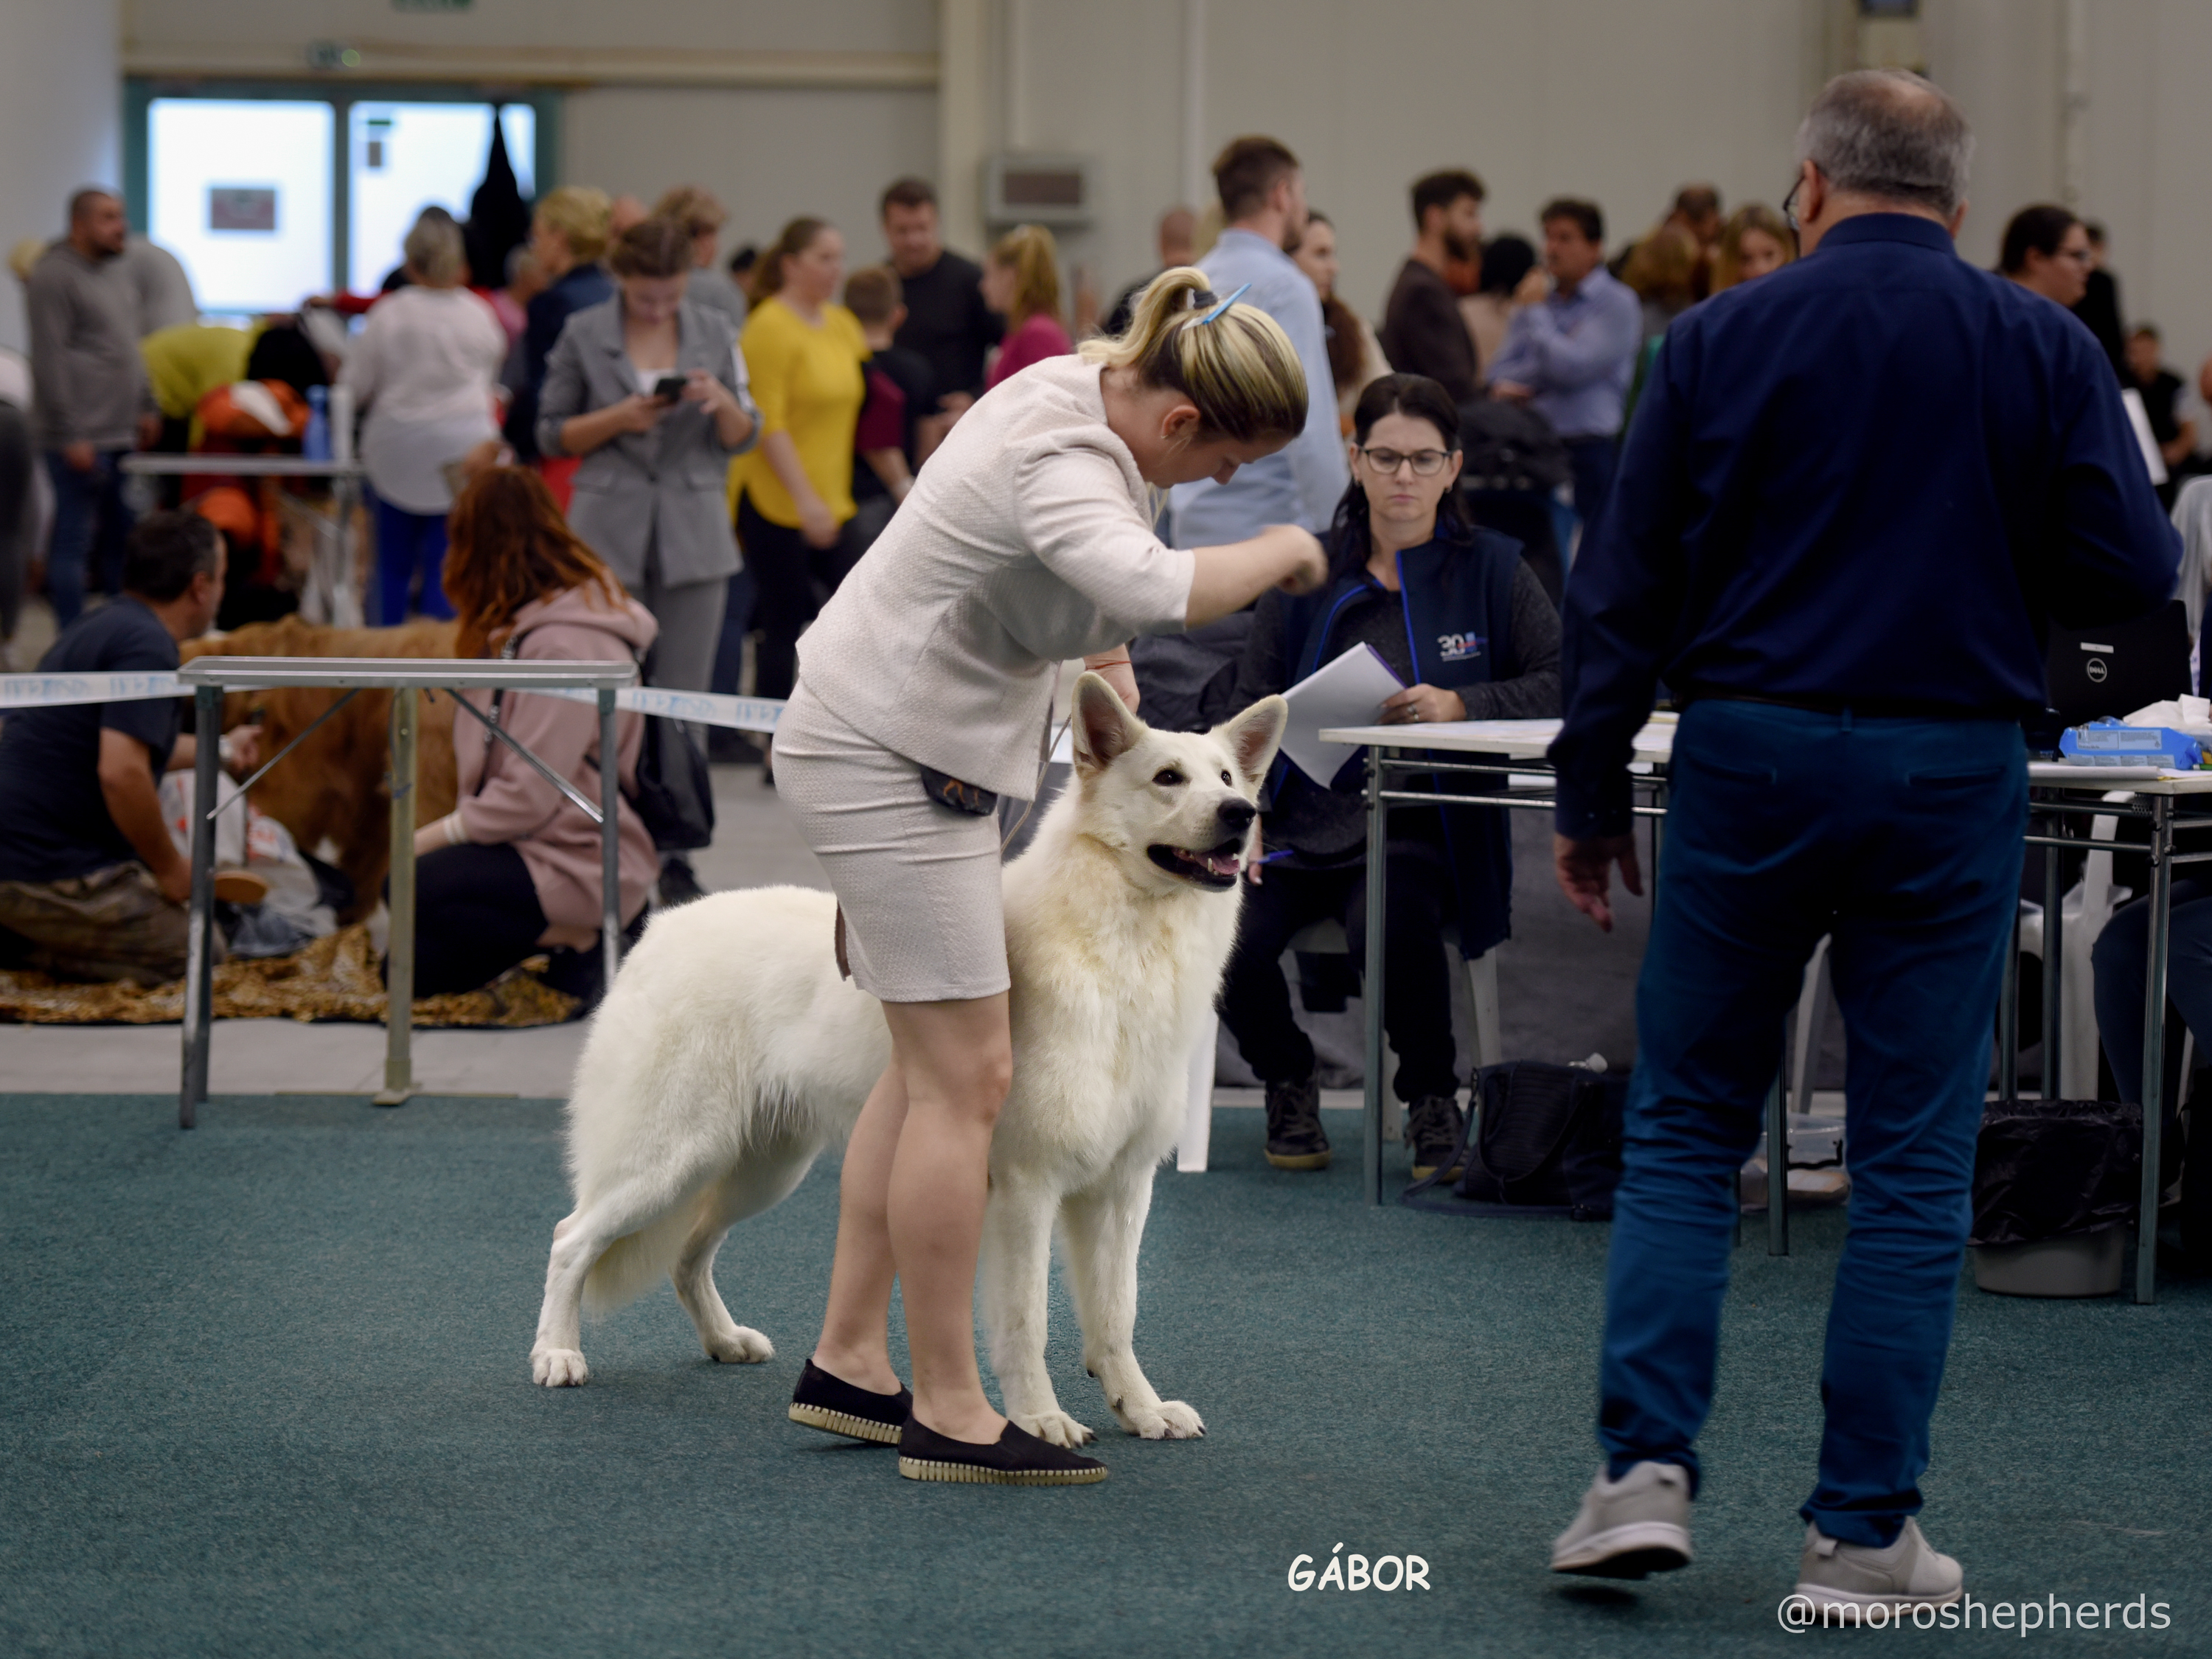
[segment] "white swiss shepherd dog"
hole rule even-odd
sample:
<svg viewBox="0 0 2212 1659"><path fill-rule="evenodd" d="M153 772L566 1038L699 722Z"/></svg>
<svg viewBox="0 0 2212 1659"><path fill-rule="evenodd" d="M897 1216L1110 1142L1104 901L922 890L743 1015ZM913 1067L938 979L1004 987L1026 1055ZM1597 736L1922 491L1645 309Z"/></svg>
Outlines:
<svg viewBox="0 0 2212 1659"><path fill-rule="evenodd" d="M1288 711L1271 696L1205 735L1159 732L1143 725L1097 674L1083 675L1074 692L1074 781L1047 811L1030 847L1004 869L1004 904L1011 974L1012 1085L992 1142L981 1279L990 1353L1007 1416L1024 1429L1062 1447L1089 1443L1093 1431L1060 1408L1044 1363L1051 1238L1057 1221L1089 1370L1125 1431L1155 1440L1202 1435L1200 1413L1157 1394L1133 1353L1138 1256L1155 1170L1181 1133L1188 1055L1213 1002L1237 932L1243 854ZM769 1339L732 1319L712 1277L716 1251L733 1223L768 1210L793 1190L820 1152L844 1142L890 1053L879 1003L842 977L835 961L832 894L777 886L713 895L655 917L594 1018L568 1103L568 1156L575 1207L556 1228L532 1364L534 1382L551 1388L586 1382L579 1310L620 1307L667 1273L709 1357L738 1364L771 1358Z"/></svg>

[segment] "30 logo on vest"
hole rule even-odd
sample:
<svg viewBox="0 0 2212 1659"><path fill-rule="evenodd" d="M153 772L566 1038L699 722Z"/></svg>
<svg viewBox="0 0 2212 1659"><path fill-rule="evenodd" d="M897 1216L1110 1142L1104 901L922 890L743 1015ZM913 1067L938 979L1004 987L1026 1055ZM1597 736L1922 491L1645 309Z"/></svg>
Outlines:
<svg viewBox="0 0 2212 1659"><path fill-rule="evenodd" d="M1461 661L1480 656L1487 641L1485 635L1448 632L1437 635L1437 644L1441 659L1446 662Z"/></svg>

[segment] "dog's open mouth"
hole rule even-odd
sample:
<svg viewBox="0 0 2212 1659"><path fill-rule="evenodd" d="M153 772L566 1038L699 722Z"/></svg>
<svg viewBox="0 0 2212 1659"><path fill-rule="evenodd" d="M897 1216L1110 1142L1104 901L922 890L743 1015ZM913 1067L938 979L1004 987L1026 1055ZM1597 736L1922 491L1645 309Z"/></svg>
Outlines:
<svg viewBox="0 0 2212 1659"><path fill-rule="evenodd" d="M1202 886L1225 890L1234 886L1239 872L1242 847L1241 838L1231 838L1206 851L1195 851L1164 844L1153 844L1147 848L1149 857L1157 866L1180 878Z"/></svg>

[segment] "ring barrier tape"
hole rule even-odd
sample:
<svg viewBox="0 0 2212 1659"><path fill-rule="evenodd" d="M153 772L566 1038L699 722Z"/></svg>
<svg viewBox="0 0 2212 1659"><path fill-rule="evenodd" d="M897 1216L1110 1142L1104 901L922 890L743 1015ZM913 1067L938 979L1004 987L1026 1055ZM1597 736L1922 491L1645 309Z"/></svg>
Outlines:
<svg viewBox="0 0 2212 1659"><path fill-rule="evenodd" d="M191 688L181 686L173 672L0 675L0 714L19 708L174 698L191 696ZM779 700L646 687L617 691L616 704L622 710L675 719L690 723L758 732L773 732L786 703ZM510 694L560 697L596 706L598 693L586 688L560 688Z"/></svg>

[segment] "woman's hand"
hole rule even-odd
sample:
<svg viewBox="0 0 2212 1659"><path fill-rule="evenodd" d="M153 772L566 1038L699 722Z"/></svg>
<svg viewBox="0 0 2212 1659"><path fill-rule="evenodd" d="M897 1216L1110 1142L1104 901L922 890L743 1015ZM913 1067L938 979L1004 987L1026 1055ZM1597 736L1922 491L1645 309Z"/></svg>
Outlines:
<svg viewBox="0 0 2212 1659"><path fill-rule="evenodd" d="M817 497L810 495L795 502L800 519L799 528L808 545L819 550L836 547L840 538L841 526L827 506Z"/></svg>
<svg viewBox="0 0 2212 1659"><path fill-rule="evenodd" d="M613 431L623 433L646 433L653 430L673 406L642 392L632 394L617 404L611 405L604 411Z"/></svg>
<svg viewBox="0 0 2212 1659"><path fill-rule="evenodd" d="M1127 649L1124 648L1085 659L1086 669L1099 675L1115 691L1129 711L1135 712L1139 705L1139 694Z"/></svg>
<svg viewBox="0 0 2212 1659"><path fill-rule="evenodd" d="M1421 684L1393 696L1383 703L1382 725L1445 723L1466 720L1468 712L1462 697L1456 692Z"/></svg>

